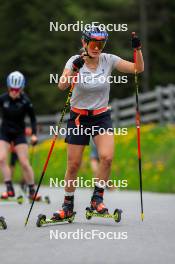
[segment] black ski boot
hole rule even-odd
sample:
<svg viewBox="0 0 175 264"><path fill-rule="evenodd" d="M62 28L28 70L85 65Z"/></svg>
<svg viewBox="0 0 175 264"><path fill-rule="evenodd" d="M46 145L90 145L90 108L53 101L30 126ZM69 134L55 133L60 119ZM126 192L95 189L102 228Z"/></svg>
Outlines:
<svg viewBox="0 0 175 264"><path fill-rule="evenodd" d="M35 198L35 201L41 201L42 199L41 195L39 194L37 194L36 198L35 195L35 191L34 184L28 186L29 188L29 200L33 201Z"/></svg>
<svg viewBox="0 0 175 264"><path fill-rule="evenodd" d="M6 181L8 182L5 182L7 190L6 192L2 193L1 198L2 199L8 199L10 197L15 197L15 191L13 185L11 181Z"/></svg>
<svg viewBox="0 0 175 264"><path fill-rule="evenodd" d="M53 212L53 216L52 219L61 220L68 218L69 218L73 215L74 211L73 213L74 203L74 196L65 196L63 205L62 206L62 210L59 210L54 213Z"/></svg>
<svg viewBox="0 0 175 264"><path fill-rule="evenodd" d="M97 212L97 213L104 214L108 214L108 210L105 206L103 202L103 199L104 189L97 187L95 187L93 195L91 199L91 208L89 209L94 210L98 211Z"/></svg>

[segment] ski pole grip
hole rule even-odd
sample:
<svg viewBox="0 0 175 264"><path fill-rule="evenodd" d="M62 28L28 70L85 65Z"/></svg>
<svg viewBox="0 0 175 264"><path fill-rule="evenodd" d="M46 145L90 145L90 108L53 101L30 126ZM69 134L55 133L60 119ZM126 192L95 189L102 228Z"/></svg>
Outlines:
<svg viewBox="0 0 175 264"><path fill-rule="evenodd" d="M135 64L136 62L136 49L134 49L133 58ZM136 35L136 34L137 33L133 32L131 34L133 39Z"/></svg>

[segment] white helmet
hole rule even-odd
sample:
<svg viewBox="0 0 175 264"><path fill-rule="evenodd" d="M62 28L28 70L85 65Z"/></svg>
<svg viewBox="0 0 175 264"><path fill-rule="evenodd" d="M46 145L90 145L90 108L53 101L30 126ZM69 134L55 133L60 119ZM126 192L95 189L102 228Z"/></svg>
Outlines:
<svg viewBox="0 0 175 264"><path fill-rule="evenodd" d="M10 73L7 78L7 87L9 88L13 88L20 89L24 88L25 84L25 79L24 75L20 72L19 71L15 71L11 73Z"/></svg>

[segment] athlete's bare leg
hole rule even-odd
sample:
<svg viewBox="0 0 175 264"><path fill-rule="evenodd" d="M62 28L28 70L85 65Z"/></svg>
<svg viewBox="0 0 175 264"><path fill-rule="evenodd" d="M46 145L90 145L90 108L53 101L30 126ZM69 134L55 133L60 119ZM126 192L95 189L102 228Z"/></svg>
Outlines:
<svg viewBox="0 0 175 264"><path fill-rule="evenodd" d="M27 184L31 185L34 184L34 173L29 161L28 149L28 145L26 144L19 144L15 146L15 150L18 156L19 162L21 166L23 173L24 176L27 183Z"/></svg>
<svg viewBox="0 0 175 264"><path fill-rule="evenodd" d="M82 159L82 157L85 146L81 145L79 145L67 144L67 168L65 176L65 180L66 180L68 186L65 189L66 192L73 192L75 191L75 187L73 185L73 181L71 184L70 180L76 180L78 171L80 167Z"/></svg>
<svg viewBox="0 0 175 264"><path fill-rule="evenodd" d="M11 172L10 167L8 163L8 153L10 148L10 144L3 140L0 140L0 168L2 172L4 180L4 182L9 181L11 181Z"/></svg>

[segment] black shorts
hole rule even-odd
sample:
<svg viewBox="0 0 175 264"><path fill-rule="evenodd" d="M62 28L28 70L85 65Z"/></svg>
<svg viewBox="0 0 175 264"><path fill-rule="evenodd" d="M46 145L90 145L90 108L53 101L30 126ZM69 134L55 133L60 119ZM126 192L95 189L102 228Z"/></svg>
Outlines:
<svg viewBox="0 0 175 264"><path fill-rule="evenodd" d="M100 134L104 134L107 131L112 134L113 133L113 129L111 117L110 115L111 111L109 110L105 112L95 116L91 115L87 116L80 116L80 126L78 127L76 126L75 121L76 117L79 115L72 111L70 111L70 117L67 124L67 132L65 140L65 142L69 144L82 145L89 145L91 135L93 137L94 137Z"/></svg>
<svg viewBox="0 0 175 264"><path fill-rule="evenodd" d="M0 131L0 140L3 140L9 143L9 144L13 143L14 145L23 144L27 144L27 141L25 135L20 133L20 134L4 132L5 131Z"/></svg>

